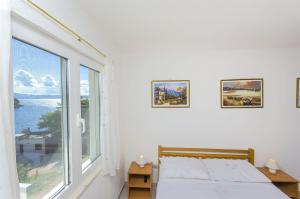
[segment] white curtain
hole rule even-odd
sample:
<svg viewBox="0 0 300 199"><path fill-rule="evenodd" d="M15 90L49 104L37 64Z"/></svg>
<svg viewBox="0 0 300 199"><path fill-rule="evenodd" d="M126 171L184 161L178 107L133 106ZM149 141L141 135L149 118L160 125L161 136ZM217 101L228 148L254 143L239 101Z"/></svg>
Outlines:
<svg viewBox="0 0 300 199"><path fill-rule="evenodd" d="M19 187L16 166L16 162L13 118L14 115L13 94L12 67L10 65L10 58L11 30L10 0L0 0L0 67L0 89L1 93L0 98L0 168L0 198L7 199L19 199Z"/></svg>
<svg viewBox="0 0 300 199"><path fill-rule="evenodd" d="M104 69L103 87L102 92L103 96L102 109L101 131L102 135L102 147L103 169L103 174L106 175L115 176L118 169L120 169L120 138L118 126L118 102L117 83L115 77L115 69L113 64L111 60L106 59L106 63Z"/></svg>

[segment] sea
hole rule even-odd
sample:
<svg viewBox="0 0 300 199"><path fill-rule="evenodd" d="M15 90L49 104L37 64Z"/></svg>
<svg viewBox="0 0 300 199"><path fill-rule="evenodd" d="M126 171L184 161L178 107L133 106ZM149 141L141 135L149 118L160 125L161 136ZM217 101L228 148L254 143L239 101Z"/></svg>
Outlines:
<svg viewBox="0 0 300 199"><path fill-rule="evenodd" d="M48 112L52 112L58 108L60 103L61 103L61 99L60 98L54 99L50 98L52 99L19 99L21 105L23 105L18 108L15 108L15 130L16 134L19 134L25 129L31 128L30 129L31 132L44 130L46 129L39 129L38 127L38 123L42 115Z"/></svg>

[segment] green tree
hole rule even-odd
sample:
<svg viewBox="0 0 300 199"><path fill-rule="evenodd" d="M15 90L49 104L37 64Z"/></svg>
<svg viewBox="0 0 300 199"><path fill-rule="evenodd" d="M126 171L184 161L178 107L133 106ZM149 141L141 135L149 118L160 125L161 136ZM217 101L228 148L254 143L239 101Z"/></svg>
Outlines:
<svg viewBox="0 0 300 199"><path fill-rule="evenodd" d="M14 98L14 108L18 108L22 106L20 102L17 98Z"/></svg>
<svg viewBox="0 0 300 199"><path fill-rule="evenodd" d="M56 111L45 113L45 114L41 116L40 120L38 123L38 128L40 129L47 128L52 135L57 138L60 138L61 136L61 109L59 108L55 110ZM88 100L84 99L81 99L81 106L86 107L89 105Z"/></svg>
<svg viewBox="0 0 300 199"><path fill-rule="evenodd" d="M89 104L89 100L87 99L81 99L81 106L88 106Z"/></svg>
<svg viewBox="0 0 300 199"><path fill-rule="evenodd" d="M187 87L183 87L182 90L182 95L184 100L188 99L187 98Z"/></svg>
<svg viewBox="0 0 300 199"><path fill-rule="evenodd" d="M29 172L31 168L27 165L22 163L17 163L17 170L20 183L21 182L26 182L28 178L28 172Z"/></svg>
<svg viewBox="0 0 300 199"><path fill-rule="evenodd" d="M38 123L39 130L40 129L47 128L52 134L53 136L57 137L61 137L61 110L58 109L52 112L49 112L41 116L40 120Z"/></svg>

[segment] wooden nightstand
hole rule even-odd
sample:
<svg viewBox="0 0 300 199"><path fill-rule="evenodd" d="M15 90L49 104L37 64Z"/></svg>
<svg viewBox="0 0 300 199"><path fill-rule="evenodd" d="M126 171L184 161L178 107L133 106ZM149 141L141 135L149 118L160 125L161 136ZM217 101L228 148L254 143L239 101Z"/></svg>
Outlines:
<svg viewBox="0 0 300 199"><path fill-rule="evenodd" d="M151 199L152 197L152 176L153 168L151 163L146 164L143 168L139 167L135 162L132 162L128 172L128 198L131 199Z"/></svg>
<svg viewBox="0 0 300 199"><path fill-rule="evenodd" d="M280 170L278 170L276 174L273 174L268 171L268 168L264 167L261 167L257 169L259 170L272 181L272 183L288 196L293 199L298 199L298 185L299 181Z"/></svg>

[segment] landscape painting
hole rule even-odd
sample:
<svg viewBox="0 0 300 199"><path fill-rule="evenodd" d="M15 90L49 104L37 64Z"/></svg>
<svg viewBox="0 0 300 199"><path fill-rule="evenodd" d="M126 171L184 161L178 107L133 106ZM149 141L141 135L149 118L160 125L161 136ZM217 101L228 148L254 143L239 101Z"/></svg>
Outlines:
<svg viewBox="0 0 300 199"><path fill-rule="evenodd" d="M297 88L296 86L297 90L297 93L296 91L297 95L297 98L296 101L297 99L296 104L297 108L300 108L300 78L297 78Z"/></svg>
<svg viewBox="0 0 300 199"><path fill-rule="evenodd" d="M224 108L262 108L263 106L263 79L234 79L232 80L221 80L221 107Z"/></svg>
<svg viewBox="0 0 300 199"><path fill-rule="evenodd" d="M155 108L189 108L190 106L190 81L188 80L168 80L164 81L152 81L152 107Z"/></svg>

